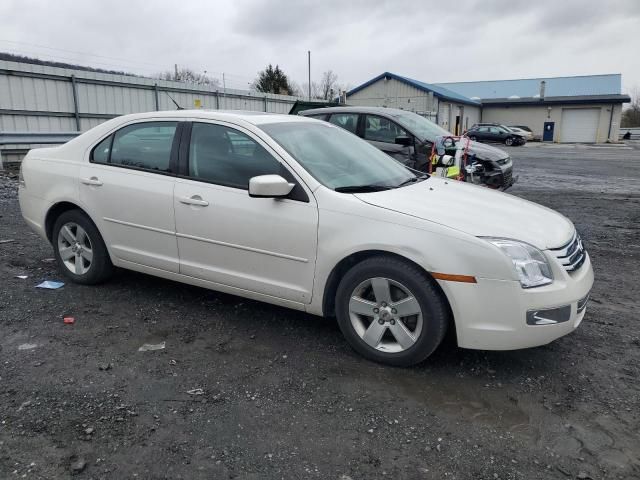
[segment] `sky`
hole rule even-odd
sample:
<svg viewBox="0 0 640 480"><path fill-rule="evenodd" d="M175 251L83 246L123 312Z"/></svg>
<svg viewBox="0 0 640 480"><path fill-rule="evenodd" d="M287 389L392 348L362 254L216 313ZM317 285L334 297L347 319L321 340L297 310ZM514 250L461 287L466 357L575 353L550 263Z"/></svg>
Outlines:
<svg viewBox="0 0 640 480"><path fill-rule="evenodd" d="M307 51L311 50L311 77L317 82L324 71L333 70L342 86L354 87L385 71L429 82L465 81L617 73L622 73L624 93L640 85L640 0L421 0L230 0L146 0L108 1L88 0L1 0L0 5L0 51L146 75L173 69L174 63L220 79L224 71L227 87L245 89L268 63L277 64L298 84L307 82Z"/></svg>

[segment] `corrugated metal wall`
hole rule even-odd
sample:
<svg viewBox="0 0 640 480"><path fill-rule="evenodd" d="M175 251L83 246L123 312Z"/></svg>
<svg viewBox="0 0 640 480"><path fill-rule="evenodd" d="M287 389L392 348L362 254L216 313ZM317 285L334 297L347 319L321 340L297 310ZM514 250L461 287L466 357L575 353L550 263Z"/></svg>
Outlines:
<svg viewBox="0 0 640 480"><path fill-rule="evenodd" d="M110 118L124 114L160 110L176 110L175 106L168 96L173 97L183 108L194 108L196 99L200 101L201 108L264 111L274 113L287 113L298 98L289 96L268 94L206 86L120 75L108 74L13 62L0 61L0 131L45 132L56 132L85 131Z"/></svg>

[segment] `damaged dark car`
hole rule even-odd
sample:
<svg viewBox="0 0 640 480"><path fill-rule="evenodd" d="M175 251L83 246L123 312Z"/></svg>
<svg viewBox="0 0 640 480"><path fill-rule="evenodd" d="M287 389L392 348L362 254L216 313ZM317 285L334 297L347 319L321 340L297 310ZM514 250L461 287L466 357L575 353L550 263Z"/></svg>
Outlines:
<svg viewBox="0 0 640 480"><path fill-rule="evenodd" d="M450 139L446 143L447 152L454 156L458 138L432 121L415 113L399 109L380 107L331 107L306 110L298 114L326 121L341 127L364 139L408 167L426 173L431 171L431 161L434 150L434 144L438 138L446 137ZM504 190L513 185L514 181L512 160L506 152L493 146L470 141L465 152L465 164L462 173L465 181L470 181L496 189Z"/></svg>

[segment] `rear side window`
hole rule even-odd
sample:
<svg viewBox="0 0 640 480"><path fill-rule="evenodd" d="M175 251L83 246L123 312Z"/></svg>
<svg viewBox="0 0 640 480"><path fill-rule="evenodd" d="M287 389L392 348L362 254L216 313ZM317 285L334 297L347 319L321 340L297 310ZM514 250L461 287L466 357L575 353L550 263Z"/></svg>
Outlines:
<svg viewBox="0 0 640 480"><path fill-rule="evenodd" d="M357 129L358 113L335 113L331 115L329 122L355 134Z"/></svg>
<svg viewBox="0 0 640 480"><path fill-rule="evenodd" d="M264 148L254 140L240 131L220 125L199 123L194 123L192 129L189 150L189 176L195 179L236 188L248 189L249 179L255 176L270 174L283 174L281 164Z"/></svg>
<svg viewBox="0 0 640 480"><path fill-rule="evenodd" d="M111 135L98 144L94 149L92 153L91 160L97 163L108 163L111 149L111 144L113 139L113 135Z"/></svg>
<svg viewBox="0 0 640 480"><path fill-rule="evenodd" d="M320 114L306 115L306 117L307 117L320 120L326 120L328 115L325 113Z"/></svg>
<svg viewBox="0 0 640 480"><path fill-rule="evenodd" d="M93 162L160 172L171 172L170 163L172 146L178 122L147 122L127 126L119 130L113 135L104 140L95 147L91 157Z"/></svg>

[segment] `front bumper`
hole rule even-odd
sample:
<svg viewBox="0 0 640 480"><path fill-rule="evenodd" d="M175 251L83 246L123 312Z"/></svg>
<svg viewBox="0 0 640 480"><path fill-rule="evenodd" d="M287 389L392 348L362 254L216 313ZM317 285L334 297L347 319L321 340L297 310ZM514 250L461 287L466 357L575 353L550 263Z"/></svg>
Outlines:
<svg viewBox="0 0 640 480"><path fill-rule="evenodd" d="M454 314L458 345L463 348L490 350L511 350L544 345L575 330L583 320L586 310L586 305L577 305L588 296L594 281L594 277L590 259L588 255L580 270L569 274L556 262L551 265L554 271L554 282L546 286L524 290L518 281L477 278L477 284L458 283L443 281L439 282L450 302ZM527 323L527 312L561 308L568 306L568 319L555 323L537 324L531 325Z"/></svg>

